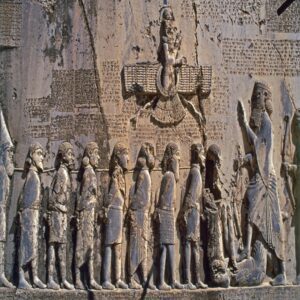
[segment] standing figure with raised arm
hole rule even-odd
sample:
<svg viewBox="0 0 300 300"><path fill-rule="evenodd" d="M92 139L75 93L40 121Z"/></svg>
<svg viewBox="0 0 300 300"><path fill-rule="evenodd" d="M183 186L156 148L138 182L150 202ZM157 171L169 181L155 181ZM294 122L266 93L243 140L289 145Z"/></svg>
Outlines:
<svg viewBox="0 0 300 300"><path fill-rule="evenodd" d="M150 173L155 164L154 149L153 145L149 143L144 143L141 147L138 156L135 168L135 182L130 191L130 201L128 214L129 218L130 235L129 248L129 272L130 278L129 287L132 289L139 289L146 286L151 289L157 289L152 283L147 284L148 278L147 255L150 225L149 218L149 212L151 204L151 180ZM134 274L140 270L141 271L142 285L138 284L134 279Z"/></svg>
<svg viewBox="0 0 300 300"><path fill-rule="evenodd" d="M160 256L160 273L159 290L169 290L173 288L179 289L183 289L183 285L175 280L175 255L174 251L175 245L175 212L176 190L176 184L179 180L179 169L180 153L178 145L172 142L166 146L166 148L161 165L162 167L163 177L161 183L158 205L156 209L156 219L159 224L159 239L161 251ZM171 285L168 285L165 281L165 270L167 262L167 256L168 258L168 263L170 270L170 281Z"/></svg>
<svg viewBox="0 0 300 300"><path fill-rule="evenodd" d="M183 205L180 215L181 222L183 226L184 248L185 266L186 286L188 289L207 288L207 286L201 281L200 274L200 217L203 198L203 188L201 172L205 166L204 147L200 144L193 144L191 147L191 168L187 179L186 188ZM192 272L195 272L196 278L196 286L192 282L191 277ZM195 264L192 271L191 268L191 260L193 254Z"/></svg>
<svg viewBox="0 0 300 300"><path fill-rule="evenodd" d="M95 170L98 166L100 157L99 154L99 147L95 142L91 142L86 145L82 161L81 170L80 168L78 176L79 186L79 191L76 205L77 223L76 248L75 261L75 287L78 289L84 289L85 287L81 277L88 279L89 287L91 289L99 290L103 288L94 280L94 241L95 219L96 215L95 211L98 201L98 191L97 178Z"/></svg>
<svg viewBox="0 0 300 300"><path fill-rule="evenodd" d="M7 237L7 210L10 193L11 181L11 177L13 176L14 170L13 155L14 157L14 147L9 133L7 129L2 110L1 108L0 113L0 177L0 285L9 288L14 288L14 285L7 280L5 273L5 249Z"/></svg>
<svg viewBox="0 0 300 300"><path fill-rule="evenodd" d="M110 179L107 199L104 200L104 207L105 237L104 244L105 250L104 254L103 275L103 288L106 289L112 290L116 288L128 289L128 285L121 279L122 267L122 247L123 239L124 207L126 194L125 181L124 175L128 168L129 157L128 154L128 148L121 143L117 143L114 147L110 162L109 171ZM115 286L111 282L111 275L112 261L113 263L114 271L116 279ZM112 254L114 254L114 261L112 258Z"/></svg>
<svg viewBox="0 0 300 300"><path fill-rule="evenodd" d="M74 169L75 165L73 146L67 142L63 142L59 147L56 159L55 167L57 171L52 181L50 189L50 196L48 206L48 208L49 241L48 242L49 246L48 251L48 279L47 288L57 290L61 287L54 281L53 275L55 267L55 263L56 251L57 254L60 270L62 285L65 289L73 290L74 286L67 281L66 268L66 255L67 233L67 228L68 220L67 213L70 200L72 187L71 184L70 171Z"/></svg>
<svg viewBox="0 0 300 300"><path fill-rule="evenodd" d="M256 82L254 86L251 102L251 109L250 124L248 124L245 111L242 102L238 102L238 115L241 126L248 140L251 150L247 155L244 162L248 162L251 166L252 174L246 193L246 198L248 206L248 217L247 238L246 245L240 259L247 258L252 261L253 269L250 273L248 266L241 270L235 275L234 280L236 285L260 285L266 276L267 260L267 252L272 253L273 261L278 263L278 272L275 278L271 282L272 285L287 285L284 257L284 244L282 220L277 187L277 181L273 163L273 143L274 141L272 123L270 117L272 110L272 97L270 89L267 85L261 82ZM251 245L253 245L252 254L251 251Z"/></svg>
<svg viewBox="0 0 300 300"><path fill-rule="evenodd" d="M41 201L41 187L40 174L43 170L44 151L42 146L36 142L30 146L25 163L23 176L25 177L25 181L20 200L20 208L19 212L20 220L20 234L19 257L19 279L18 288L23 289L28 289L32 288L25 278L24 270L30 269L32 274L33 282L34 286L45 290L46 286L38 277L38 253L39 247L38 242L39 220Z"/></svg>

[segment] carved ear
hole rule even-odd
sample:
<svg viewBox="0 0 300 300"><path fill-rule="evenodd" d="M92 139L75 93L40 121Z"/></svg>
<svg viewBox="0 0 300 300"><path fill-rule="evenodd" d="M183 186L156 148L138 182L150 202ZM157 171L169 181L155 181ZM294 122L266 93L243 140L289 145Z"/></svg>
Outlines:
<svg viewBox="0 0 300 300"><path fill-rule="evenodd" d="M84 167L85 167L89 165L90 161L88 157L86 156L85 156L82 161L83 168Z"/></svg>

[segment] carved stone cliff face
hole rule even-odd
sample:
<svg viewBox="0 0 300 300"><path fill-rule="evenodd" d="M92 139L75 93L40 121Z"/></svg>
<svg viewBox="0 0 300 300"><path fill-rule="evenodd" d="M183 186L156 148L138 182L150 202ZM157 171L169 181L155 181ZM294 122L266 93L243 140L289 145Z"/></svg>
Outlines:
<svg viewBox="0 0 300 300"><path fill-rule="evenodd" d="M76 170L80 165L85 146L89 141L95 141L99 146L99 157L98 184L103 195L107 194L109 159L114 146L118 141L128 146L130 162L127 169L133 169L142 143L149 142L155 147L156 166L151 173L152 185L152 214L163 174L159 168L167 143L174 142L179 146L181 155L179 181L176 185L175 218L181 206L183 191L190 168L190 146L195 143L202 143L206 151L211 144L219 145L222 153L222 186L230 196L232 187L239 186L236 208L243 232L246 231L246 217L243 199L249 180L250 168L242 170L237 180L232 161L239 155L236 150L239 145L243 155L252 150L238 122L237 107L238 99L242 99L248 119L251 114L251 99L254 83L258 81L266 82L271 89L273 112L271 116L273 135L273 161L281 210L288 216L284 222L286 267L288 279L294 280L296 267L294 230L291 226L291 206L286 188L286 181L281 172L282 148L285 132L284 116L288 115L291 121L295 109L300 107L300 2L296 1L279 17L276 12L284 0L169 0L173 16L172 20L164 20L165 16L162 12L163 0L146 1L134 0L113 1L109 0L0 0L0 101L9 132L15 143L15 162L16 170L12 178L12 188L7 220L9 229L6 250L6 266L8 278L13 278L17 254L14 241L14 220L17 210L18 199L24 183L19 168L22 168L28 148L33 141L39 142L45 149L44 170L41 179L44 189L40 215L45 213L53 172L46 171L52 168L59 145L64 141L69 141L74 147ZM98 227L95 234L94 259L95 280L101 283L101 274L103 239L103 228ZM44 229L42 225L39 234L39 277L46 283L46 257L47 247ZM67 278L71 281L74 249L75 225L71 223L67 235ZM74 211L77 189L76 172L71 174L72 194L67 210L70 218ZM178 241L175 245L176 278L183 278L180 266L182 247ZM152 255L157 249L155 236L151 230L148 248L150 252L148 265L150 270ZM288 137L286 161L293 163L294 146ZM122 266L124 270L127 245L126 233L123 231ZM132 182L132 172L125 175L127 196ZM171 44L167 35L163 37L162 23L165 30L174 30ZM209 269L204 263L201 267L201 279ZM154 280L159 272L154 264ZM180 231L176 228L176 239L180 237ZM124 206L128 207L128 196ZM102 206L102 198L98 204Z"/></svg>

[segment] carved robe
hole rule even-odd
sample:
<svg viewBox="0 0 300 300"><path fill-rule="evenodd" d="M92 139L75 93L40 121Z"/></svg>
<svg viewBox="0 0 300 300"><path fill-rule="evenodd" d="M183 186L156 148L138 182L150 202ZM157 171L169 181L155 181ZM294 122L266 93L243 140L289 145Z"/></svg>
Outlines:
<svg viewBox="0 0 300 300"><path fill-rule="evenodd" d="M7 237L6 226L6 212L8 201L10 185L10 180L7 174L5 167L2 165L0 167L0 242L5 242Z"/></svg>
<svg viewBox="0 0 300 300"><path fill-rule="evenodd" d="M84 172L80 187L79 195L76 208L78 216L77 225L76 253L76 255L78 264L81 265L88 261L93 256L94 250L94 237L95 215L95 209L97 202L97 178L94 170L91 166L87 166L84 171Z"/></svg>
<svg viewBox="0 0 300 300"><path fill-rule="evenodd" d="M175 244L175 220L174 211L176 196L176 182L174 173L168 170L164 175L162 179L160 190L159 201L157 210L158 214L159 222L159 236L160 244Z"/></svg>
<svg viewBox="0 0 300 300"><path fill-rule="evenodd" d="M197 164L193 164L189 173L186 186L186 190L184 198L183 208L185 225L185 239L191 241L195 242L200 240L200 204L202 200L202 179L200 171L200 166Z"/></svg>
<svg viewBox="0 0 300 300"><path fill-rule="evenodd" d="M20 224L21 228L20 245L20 250L21 266L24 266L38 256L38 240L39 218L39 212L41 201L41 184L39 175L37 171L29 169L22 192L21 199Z"/></svg>
<svg viewBox="0 0 300 300"><path fill-rule="evenodd" d="M123 210L125 198L125 182L124 177L123 170L118 166L113 173L110 182L108 196L105 202L105 208L107 212L107 220L105 226L105 245L109 245L120 244L122 243L123 223Z"/></svg>
<svg viewBox="0 0 300 300"><path fill-rule="evenodd" d="M250 181L246 194L249 207L249 220L261 234L263 239L268 247L273 250L278 258L282 260L284 259L284 243L282 235L282 222L277 187L277 182L273 164L273 139L272 124L268 114L264 111L262 118L262 123L259 132L255 135L251 128L247 126L247 130L249 141L253 148L253 163L255 172Z"/></svg>
<svg viewBox="0 0 300 300"><path fill-rule="evenodd" d="M50 214L50 218L49 227L50 227L49 234L49 243L61 243L63 244L67 242L67 206L70 200L71 186L71 182L68 170L66 166L63 163L59 168L53 179L51 186L51 193L48 206L48 210Z"/></svg>
<svg viewBox="0 0 300 300"><path fill-rule="evenodd" d="M149 221L148 217L151 198L151 179L148 167L143 167L140 171L137 178L136 182L133 186L130 193L130 208L129 212L130 218L130 251L129 249L130 257L130 275L134 274L136 270L143 260L147 258L147 247L149 228Z"/></svg>

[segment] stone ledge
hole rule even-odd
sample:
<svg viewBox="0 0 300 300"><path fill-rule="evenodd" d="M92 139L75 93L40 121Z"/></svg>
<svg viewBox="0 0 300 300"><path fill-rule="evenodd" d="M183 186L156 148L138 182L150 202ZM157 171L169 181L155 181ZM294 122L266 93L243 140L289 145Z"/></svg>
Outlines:
<svg viewBox="0 0 300 300"><path fill-rule="evenodd" d="M128 291L76 291L69 291L63 290L59 291L45 290L32 290L28 291L24 290L16 290L1 288L0 291L0 300L23 300L27 299L46 300L52 300L56 299L65 300L102 300L129 299L133 300L138 299L152 300L159 299L171 300L176 299L185 300L189 299L200 300L279 300L295 300L300 299L300 286L273 287L269 286L261 286L263 287L242 288L214 289L191 291L186 290L182 291L175 290L166 292L154 291L150 291L145 294L141 291L136 291L132 290Z"/></svg>

